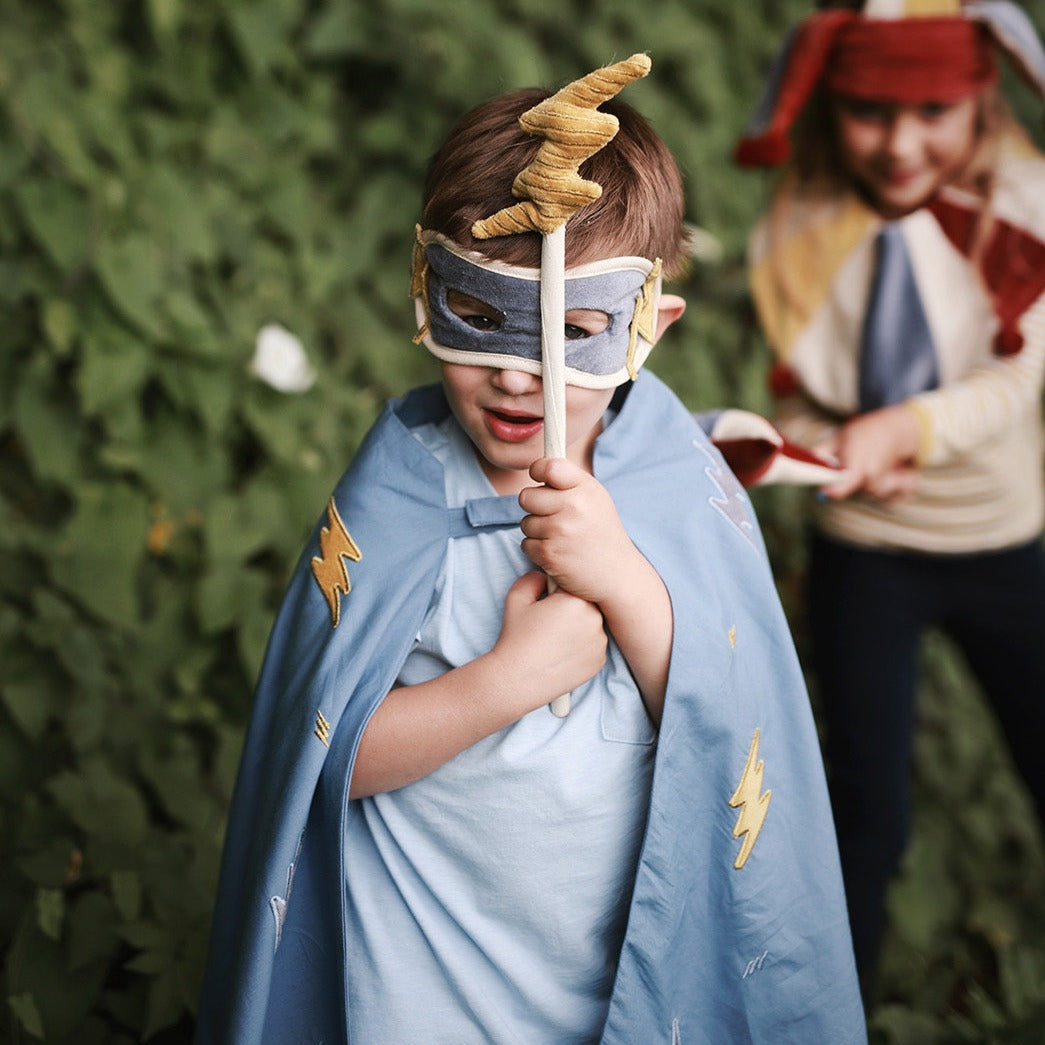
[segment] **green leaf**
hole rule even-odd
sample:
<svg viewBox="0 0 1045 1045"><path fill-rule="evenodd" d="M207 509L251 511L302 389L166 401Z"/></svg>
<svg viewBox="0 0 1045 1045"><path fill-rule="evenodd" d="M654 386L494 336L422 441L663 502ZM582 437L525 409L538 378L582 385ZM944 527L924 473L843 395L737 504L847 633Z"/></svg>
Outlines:
<svg viewBox="0 0 1045 1045"><path fill-rule="evenodd" d="M264 599L268 586L267 578L257 571L247 569L237 565L235 559L230 562L218 559L217 564L201 582L197 600L197 607L201 626L206 633L215 633L230 627L246 618L255 606L264 605Z"/></svg>
<svg viewBox="0 0 1045 1045"><path fill-rule="evenodd" d="M354 10L346 4L334 2L326 4L312 19L304 35L304 46L306 54L315 59L345 58L366 52L370 39L367 29L367 22L359 10Z"/></svg>
<svg viewBox="0 0 1045 1045"><path fill-rule="evenodd" d="M128 922L136 921L141 916L142 898L142 890L140 876L136 871L114 871L110 876L110 885L114 904L121 917Z"/></svg>
<svg viewBox="0 0 1045 1045"><path fill-rule="evenodd" d="M102 284L109 297L124 316L147 334L159 337L162 333L162 326L158 320L157 309L166 275L158 246L144 233L131 233L120 239L108 238L100 243L97 250L96 269Z"/></svg>
<svg viewBox="0 0 1045 1045"><path fill-rule="evenodd" d="M59 888L70 884L76 880L78 869L82 862L82 855L74 842L66 837L56 837L49 839L37 849L21 858L18 862L19 869L32 884L47 888Z"/></svg>
<svg viewBox="0 0 1045 1045"><path fill-rule="evenodd" d="M55 710L55 703L52 689L47 680L40 677L17 682L13 681L3 683L0 689L0 699L20 728L28 738L35 740L42 736L48 722Z"/></svg>
<svg viewBox="0 0 1045 1045"><path fill-rule="evenodd" d="M103 761L95 759L79 771L65 770L54 776L48 784L48 790L73 822L89 835L105 839L131 850L147 835L148 817L142 796L130 783L114 774Z"/></svg>
<svg viewBox="0 0 1045 1045"><path fill-rule="evenodd" d="M168 968L151 980L148 990L147 1018L143 1032L143 1038L147 1039L162 1030L175 1024L181 1015L184 1008L177 975Z"/></svg>
<svg viewBox="0 0 1045 1045"><path fill-rule="evenodd" d="M36 894L36 901L37 923L41 931L52 940L60 940L65 916L65 898L63 890L57 889L38 888Z"/></svg>
<svg viewBox="0 0 1045 1045"><path fill-rule="evenodd" d="M62 272L68 272L83 260L87 251L90 235L90 209L87 199L70 185L60 180L39 178L22 182L16 189L16 195L23 215L33 235Z"/></svg>
<svg viewBox="0 0 1045 1045"><path fill-rule="evenodd" d="M253 682L259 675L269 637L272 629L273 615L261 606L255 604L248 609L245 619L241 621L237 636L237 646L242 664L247 677Z"/></svg>
<svg viewBox="0 0 1045 1045"><path fill-rule="evenodd" d="M71 972L102 962L108 963L115 958L121 943L115 929L116 911L108 898L100 890L93 889L86 892L72 904L68 915L69 945L69 964Z"/></svg>
<svg viewBox="0 0 1045 1045"><path fill-rule="evenodd" d="M169 971L173 964L173 955L167 950L148 950L139 953L138 955L124 963L124 968L130 971L154 977Z"/></svg>
<svg viewBox="0 0 1045 1045"><path fill-rule="evenodd" d="M10 995L7 1000L9 1007L22 1029L35 1038L43 1039L45 1035L42 1019L34 997L29 991L16 995Z"/></svg>
<svg viewBox="0 0 1045 1045"><path fill-rule="evenodd" d="M214 259L216 247L214 235L204 193L205 185L193 167L163 165L146 168L144 181L140 188L141 198L139 202L140 215L144 226L163 237L171 249L188 258L205 262Z"/></svg>
<svg viewBox="0 0 1045 1045"><path fill-rule="evenodd" d="M68 357L78 331L78 317L74 308L67 300L53 299L45 303L42 310L41 320L44 331L59 357Z"/></svg>
<svg viewBox="0 0 1045 1045"><path fill-rule="evenodd" d="M14 409L14 420L35 472L42 478L66 481L73 479L79 470L78 443L78 432L75 425L70 426L70 419L75 416L65 395L54 383L43 359L37 359L23 371L22 378L15 392Z"/></svg>
<svg viewBox="0 0 1045 1045"><path fill-rule="evenodd" d="M88 414L96 414L112 403L122 401L137 394L148 374L149 355L141 338L112 323L96 323L83 337L83 359L76 379L84 410Z"/></svg>
<svg viewBox="0 0 1045 1045"><path fill-rule="evenodd" d="M76 488L76 504L73 515L53 549L51 564L52 577L61 588L77 596L84 605L107 620L126 628L133 628L138 620L137 571L142 560L148 529L147 499L142 493L124 484L106 484L82 482Z"/></svg>
<svg viewBox="0 0 1045 1045"><path fill-rule="evenodd" d="M76 1029L99 999L106 968L100 964L78 970L75 976L69 975L66 954L63 947L40 931L30 910L23 918L9 950L6 971L9 996L19 999L16 1011L20 1019L30 1017L30 1025L25 1028L35 1033L42 1026L39 1036L49 1039L60 1039ZM32 1019L34 1006L30 1005L27 996L34 1002L39 1023Z"/></svg>
<svg viewBox="0 0 1045 1045"><path fill-rule="evenodd" d="M240 49L255 74L260 73L274 63L284 48L284 27L272 3L244 2L235 5L229 12L229 21Z"/></svg>

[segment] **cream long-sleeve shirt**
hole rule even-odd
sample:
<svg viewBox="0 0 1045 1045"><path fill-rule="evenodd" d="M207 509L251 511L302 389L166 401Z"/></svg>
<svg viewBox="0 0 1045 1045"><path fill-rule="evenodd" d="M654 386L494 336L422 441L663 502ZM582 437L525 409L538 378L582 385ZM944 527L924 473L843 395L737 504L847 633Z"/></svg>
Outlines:
<svg viewBox="0 0 1045 1045"><path fill-rule="evenodd" d="M1045 440L1042 421L1042 391L1045 380L1045 293L1018 318L1024 346L1015 356L996 355L993 346L998 327L995 307L981 274L951 241L933 212L923 208L899 222L936 349L940 386L906 400L921 420L920 480L917 492L909 500L887 503L862 495L816 505L816 522L824 532L853 543L947 554L979 552L1021 544L1040 533L1045 519ZM860 337L873 279L874 242L882 220L853 197L797 201L765 218L752 236L752 286L766 335L798 386L798 392L781 402L779 423L787 437L813 446L833 427L858 412L858 369ZM996 217L1045 242L1045 158L1020 151L1003 155L992 206ZM954 205L968 205L968 198L953 193Z"/></svg>

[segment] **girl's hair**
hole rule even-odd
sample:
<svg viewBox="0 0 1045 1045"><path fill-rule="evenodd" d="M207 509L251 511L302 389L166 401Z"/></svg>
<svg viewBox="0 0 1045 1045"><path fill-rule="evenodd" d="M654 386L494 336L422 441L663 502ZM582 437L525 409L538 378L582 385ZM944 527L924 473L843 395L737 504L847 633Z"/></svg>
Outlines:
<svg viewBox="0 0 1045 1045"><path fill-rule="evenodd" d="M574 213L566 224L566 263L572 266L613 256L632 255L662 260L665 277L679 277L689 257L683 219L684 202L681 176L670 152L646 120L627 104L613 99L599 108L617 117L620 127L614 139L579 166L579 174L603 187L601 196ZM515 176L533 160L542 142L519 127L518 116L552 94L537 87L509 93L480 104L457 123L429 163L423 194L423 227L441 232L466 249L476 250L488 258L535 268L540 265L541 239L538 233L523 233L481 240L472 237L471 224L519 201L510 193Z"/></svg>

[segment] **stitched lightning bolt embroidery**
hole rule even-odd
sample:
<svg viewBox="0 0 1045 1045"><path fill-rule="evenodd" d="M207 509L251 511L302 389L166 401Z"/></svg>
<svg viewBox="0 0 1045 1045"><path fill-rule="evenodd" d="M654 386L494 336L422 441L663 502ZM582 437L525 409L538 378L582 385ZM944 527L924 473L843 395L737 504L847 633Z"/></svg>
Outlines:
<svg viewBox="0 0 1045 1045"><path fill-rule="evenodd" d="M764 762L758 759L760 730L756 727L753 737L747 761L737 788L729 800L729 806L741 809L733 832L734 839L746 834L733 867L738 870L744 867L765 821L772 792L768 790L762 793Z"/></svg>
<svg viewBox="0 0 1045 1045"><path fill-rule="evenodd" d="M329 748L330 724L321 711L317 710L316 724L313 732L316 737L322 742L325 747Z"/></svg>
<svg viewBox="0 0 1045 1045"><path fill-rule="evenodd" d="M333 627L337 628L340 618L340 594L348 594L352 588L344 558L358 563L362 557L361 552L342 522L333 497L328 505L328 526L322 527L319 537L321 556L313 557L311 561L312 572L329 606Z"/></svg>

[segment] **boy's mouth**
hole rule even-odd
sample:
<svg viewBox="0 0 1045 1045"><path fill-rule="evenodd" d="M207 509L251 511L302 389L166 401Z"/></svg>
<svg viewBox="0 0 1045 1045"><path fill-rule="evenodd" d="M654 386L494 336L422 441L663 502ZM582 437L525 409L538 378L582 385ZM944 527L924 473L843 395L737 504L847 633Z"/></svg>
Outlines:
<svg viewBox="0 0 1045 1045"><path fill-rule="evenodd" d="M484 409L484 420L489 431L498 439L508 442L525 442L540 431L543 425L543 418L532 414Z"/></svg>

